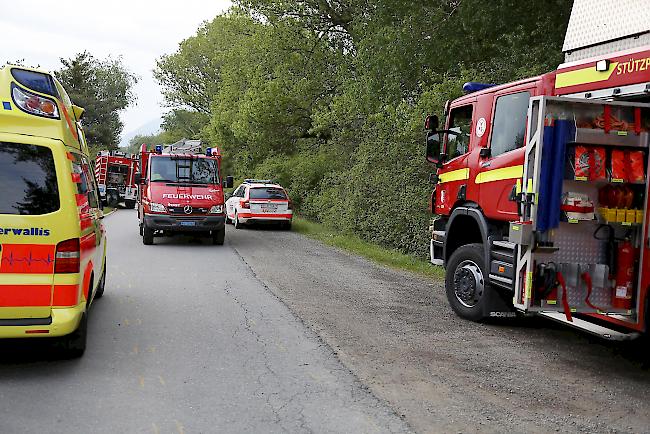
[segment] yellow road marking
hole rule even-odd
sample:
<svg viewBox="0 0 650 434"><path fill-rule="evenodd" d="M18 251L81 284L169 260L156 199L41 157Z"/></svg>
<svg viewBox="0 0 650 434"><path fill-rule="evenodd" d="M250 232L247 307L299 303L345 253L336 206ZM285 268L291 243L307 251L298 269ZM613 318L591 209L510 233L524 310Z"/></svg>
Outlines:
<svg viewBox="0 0 650 434"><path fill-rule="evenodd" d="M176 422L176 426L179 434L184 434L184 428L182 424L178 421L174 421Z"/></svg>
<svg viewBox="0 0 650 434"><path fill-rule="evenodd" d="M137 355L139 352L139 348L136 344L133 348L132 354L133 354Z"/></svg>
<svg viewBox="0 0 650 434"><path fill-rule="evenodd" d="M160 434L160 431L158 427L155 423L152 423L152 427L154 434Z"/></svg>
<svg viewBox="0 0 650 434"><path fill-rule="evenodd" d="M161 377L163 376L158 376L160 383L163 386L167 385L166 384L163 378Z"/></svg>
<svg viewBox="0 0 650 434"><path fill-rule="evenodd" d="M140 387L144 387L144 384L145 380L143 376L140 376L139 379L139 383Z"/></svg>

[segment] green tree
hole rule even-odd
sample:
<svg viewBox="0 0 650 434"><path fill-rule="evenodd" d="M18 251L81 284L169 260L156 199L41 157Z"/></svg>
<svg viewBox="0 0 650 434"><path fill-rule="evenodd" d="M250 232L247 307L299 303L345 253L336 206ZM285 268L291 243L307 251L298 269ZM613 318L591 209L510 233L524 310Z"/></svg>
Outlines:
<svg viewBox="0 0 650 434"><path fill-rule="evenodd" d="M139 79L127 69L120 58L114 59L98 60L87 52L83 52L70 59L61 59L62 68L54 73L57 79L62 83L74 104L84 107L86 111L82 122L85 130L87 140L90 145L103 149L116 149L123 126L118 114L136 101L136 97L133 91L133 86Z"/></svg>

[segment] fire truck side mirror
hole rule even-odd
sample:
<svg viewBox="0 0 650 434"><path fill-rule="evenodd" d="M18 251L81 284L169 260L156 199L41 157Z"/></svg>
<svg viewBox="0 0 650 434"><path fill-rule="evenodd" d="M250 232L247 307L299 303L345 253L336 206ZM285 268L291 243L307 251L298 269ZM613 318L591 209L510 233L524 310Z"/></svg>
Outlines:
<svg viewBox="0 0 650 434"><path fill-rule="evenodd" d="M234 179L233 176L227 176L224 182L224 188L232 188L234 183Z"/></svg>
<svg viewBox="0 0 650 434"><path fill-rule="evenodd" d="M142 184L142 175L140 173L136 173L134 176L135 184L138 185Z"/></svg>
<svg viewBox="0 0 650 434"><path fill-rule="evenodd" d="M425 128L427 131L436 132L439 127L439 120L437 116L438 115L428 115L425 120Z"/></svg>
<svg viewBox="0 0 650 434"><path fill-rule="evenodd" d="M441 145L440 136L439 132L428 131L426 137L426 158L428 162L435 164L441 164L444 160L444 156L441 152Z"/></svg>

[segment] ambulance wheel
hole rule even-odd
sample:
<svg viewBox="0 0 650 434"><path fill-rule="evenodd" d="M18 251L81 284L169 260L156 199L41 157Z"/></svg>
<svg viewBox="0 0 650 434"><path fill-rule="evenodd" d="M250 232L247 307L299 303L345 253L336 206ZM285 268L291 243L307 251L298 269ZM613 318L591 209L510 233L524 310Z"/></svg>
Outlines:
<svg viewBox="0 0 650 434"><path fill-rule="evenodd" d="M153 245L154 241L154 231L151 229L144 226L143 229L143 235L142 237L144 246L145 245Z"/></svg>
<svg viewBox="0 0 650 434"><path fill-rule="evenodd" d="M104 264L104 269L94 297L96 299L98 299L102 297L104 292L105 287L106 275L106 268L107 264L105 259Z"/></svg>
<svg viewBox="0 0 650 434"><path fill-rule="evenodd" d="M65 356L71 358L77 358L82 356L85 352L87 339L87 314L84 313L76 330L70 334L60 338L59 345L63 351Z"/></svg>
<svg viewBox="0 0 650 434"><path fill-rule="evenodd" d="M483 244L469 244L458 248L452 255L446 267L446 292L449 303L456 314L463 318L473 321L479 321L484 318L483 307L486 298L485 293L489 289L489 285L486 281L487 273L484 256Z"/></svg>
<svg viewBox="0 0 650 434"><path fill-rule="evenodd" d="M240 222L238 216L237 212L235 212L233 223L235 229L239 229L243 228L243 223Z"/></svg>
<svg viewBox="0 0 650 434"><path fill-rule="evenodd" d="M132 200L126 200L124 201L125 205L125 208L128 209L134 209L135 207L136 201Z"/></svg>
<svg viewBox="0 0 650 434"><path fill-rule="evenodd" d="M281 227L283 230L290 231L292 227L292 222L290 221L286 222L284 222Z"/></svg>
<svg viewBox="0 0 650 434"><path fill-rule="evenodd" d="M225 226L220 229L212 232L212 240L214 245L223 245L225 240Z"/></svg>

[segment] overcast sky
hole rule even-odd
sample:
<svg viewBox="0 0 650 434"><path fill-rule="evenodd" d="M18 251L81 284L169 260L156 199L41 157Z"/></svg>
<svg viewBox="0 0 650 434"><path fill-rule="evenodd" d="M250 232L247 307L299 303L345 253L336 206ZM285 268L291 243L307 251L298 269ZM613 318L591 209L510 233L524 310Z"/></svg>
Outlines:
<svg viewBox="0 0 650 434"><path fill-rule="evenodd" d="M137 105L122 112L122 119L125 125L123 133L127 133L160 116L164 111L160 90L152 75L156 59L163 54L175 52L179 42L192 35L203 21L211 19L229 7L230 0L111 0L107 1L91 0L59 0L55 2L43 0L0 0L0 63L24 59L27 66L39 66L48 70L59 69L59 57L69 58L84 50L101 59L110 56L123 56L124 64L141 78L135 89L138 98Z"/></svg>

